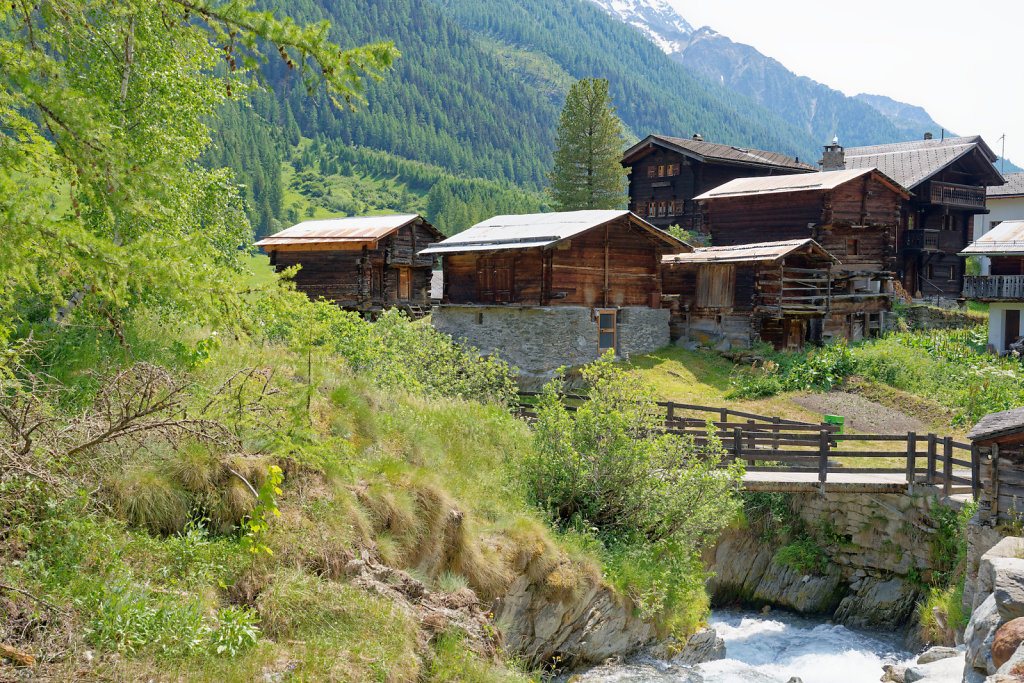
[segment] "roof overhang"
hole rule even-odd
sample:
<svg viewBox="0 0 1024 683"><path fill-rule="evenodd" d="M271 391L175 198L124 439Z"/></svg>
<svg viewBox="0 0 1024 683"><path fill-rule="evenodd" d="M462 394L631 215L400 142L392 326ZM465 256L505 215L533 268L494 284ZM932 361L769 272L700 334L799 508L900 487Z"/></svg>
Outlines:
<svg viewBox="0 0 1024 683"><path fill-rule="evenodd" d="M775 242L752 243L725 247L698 247L690 253L674 254L663 256L662 264L667 266L676 265L690 265L720 263L778 263L788 257L798 253L809 256L816 256L835 265L841 264L839 260L814 240L808 238L800 240L790 240Z"/></svg>

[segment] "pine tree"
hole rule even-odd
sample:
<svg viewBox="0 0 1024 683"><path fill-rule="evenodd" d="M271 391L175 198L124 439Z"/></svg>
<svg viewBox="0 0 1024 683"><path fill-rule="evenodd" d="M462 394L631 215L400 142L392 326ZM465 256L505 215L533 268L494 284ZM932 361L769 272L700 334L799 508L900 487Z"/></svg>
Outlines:
<svg viewBox="0 0 1024 683"><path fill-rule="evenodd" d="M626 205L626 172L619 162L625 142L622 123L611 104L607 79L581 79L571 87L558 121L553 170L548 174L550 196L555 207L561 210L594 209L616 209Z"/></svg>

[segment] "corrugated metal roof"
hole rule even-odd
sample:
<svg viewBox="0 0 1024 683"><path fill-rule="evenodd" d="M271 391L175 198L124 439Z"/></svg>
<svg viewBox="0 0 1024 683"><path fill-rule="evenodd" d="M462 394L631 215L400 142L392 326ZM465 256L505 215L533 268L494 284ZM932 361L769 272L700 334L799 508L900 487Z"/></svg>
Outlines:
<svg viewBox="0 0 1024 683"><path fill-rule="evenodd" d="M987 188L987 197L993 198L997 198L1017 196L1024 196L1024 172L1002 174L1007 183L1002 186L991 186Z"/></svg>
<svg viewBox="0 0 1024 683"><path fill-rule="evenodd" d="M477 224L466 230L425 249L419 254L435 254L532 248L549 246L620 218L631 216L633 222L645 228L671 246L688 246L626 210L581 210L581 211L515 215L500 215Z"/></svg>
<svg viewBox="0 0 1024 683"><path fill-rule="evenodd" d="M780 260L797 251L810 248L836 263L839 261L811 238L728 246L698 247L691 253L674 254L663 256L662 260L663 264L679 263L683 264L737 262L772 262Z"/></svg>
<svg viewBox="0 0 1024 683"><path fill-rule="evenodd" d="M848 148L844 150L846 168L862 168L875 167L907 188L912 188L974 150L980 150L990 162L994 162L997 158L980 136L968 136L942 139L935 139ZM993 165L993 179L998 178L999 174Z"/></svg>
<svg viewBox="0 0 1024 683"><path fill-rule="evenodd" d="M967 255L1009 255L1024 254L1024 220L1010 220L1002 222L966 247L960 254Z"/></svg>
<svg viewBox="0 0 1024 683"><path fill-rule="evenodd" d="M418 214L400 214L398 215L348 217L305 221L261 240L255 244L262 247L295 244L374 241L379 240L419 218Z"/></svg>
<svg viewBox="0 0 1024 683"><path fill-rule="evenodd" d="M865 168L792 175L755 177L735 179L695 197L694 200L705 200L722 198L791 192L816 191L827 191L876 170L871 168ZM886 181L899 188L897 183L885 177Z"/></svg>
<svg viewBox="0 0 1024 683"><path fill-rule="evenodd" d="M658 135L650 135L624 153L623 160L628 159L654 140L703 161L712 160L762 167L783 168L791 170L808 172L817 171L817 167L779 153L690 139Z"/></svg>

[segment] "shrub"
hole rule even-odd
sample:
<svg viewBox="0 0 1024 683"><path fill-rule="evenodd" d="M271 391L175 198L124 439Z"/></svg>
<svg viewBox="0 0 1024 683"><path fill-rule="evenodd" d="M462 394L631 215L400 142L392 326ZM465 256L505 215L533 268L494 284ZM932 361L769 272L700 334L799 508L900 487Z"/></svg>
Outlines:
<svg viewBox="0 0 1024 683"><path fill-rule="evenodd" d="M812 538L808 536L803 536L786 545L779 547L774 556L774 562L789 567L794 570L806 574L822 575L827 570L828 562L826 555L818 543Z"/></svg>

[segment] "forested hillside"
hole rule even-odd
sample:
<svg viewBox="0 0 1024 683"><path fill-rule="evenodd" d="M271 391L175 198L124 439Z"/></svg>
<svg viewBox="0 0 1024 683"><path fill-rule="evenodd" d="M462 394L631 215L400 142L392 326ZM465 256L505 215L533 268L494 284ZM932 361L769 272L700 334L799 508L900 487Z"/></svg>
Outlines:
<svg viewBox="0 0 1024 683"><path fill-rule="evenodd" d="M581 0L519 0L501 5L473 0L302 0L285 4L267 0L303 21L330 20L332 39L342 46L391 39L403 54L386 80L367 84L367 106L351 112L337 108L321 96L310 97L284 63L273 61L262 68L272 94L255 93L252 110L234 110L219 119L207 164L231 166L244 186L251 220L258 235L272 232L297 218L374 211L427 211L428 218L450 233L495 213L544 209L540 195L550 163L556 117L569 85L578 78L607 77L618 112L634 136L657 132L688 135L699 131L711 140L777 150L807 158L817 153L818 142L744 97L693 76L628 27ZM284 174L274 173L283 162ZM320 177L307 183L311 172Z"/></svg>

